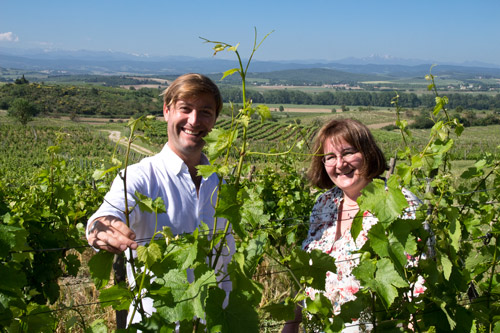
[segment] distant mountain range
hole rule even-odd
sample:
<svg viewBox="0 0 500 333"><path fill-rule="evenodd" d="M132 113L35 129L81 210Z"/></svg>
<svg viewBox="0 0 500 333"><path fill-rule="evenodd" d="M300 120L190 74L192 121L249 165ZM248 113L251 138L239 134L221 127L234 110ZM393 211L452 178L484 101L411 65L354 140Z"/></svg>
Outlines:
<svg viewBox="0 0 500 333"><path fill-rule="evenodd" d="M198 58L186 56L164 56L166 57L138 55L107 51L102 52L81 50L77 51L52 50L46 51L39 49L22 49L0 48L0 67L4 69L16 69L28 71L47 71L55 73L62 72L70 74L100 74L127 75L131 74L150 75L174 75L188 72L211 73L221 73L231 68L237 67L236 61L214 58ZM281 61L253 61L249 70L253 73L262 73L280 71L315 69L328 69L348 73L358 74L361 76L352 79L360 79L366 75L397 78L401 77L421 77L428 73L433 61L410 59L401 59L390 57L373 56L365 58L348 58L336 61L313 60ZM433 74L460 78L491 77L500 78L500 66L475 62L460 64L440 64L432 69Z"/></svg>

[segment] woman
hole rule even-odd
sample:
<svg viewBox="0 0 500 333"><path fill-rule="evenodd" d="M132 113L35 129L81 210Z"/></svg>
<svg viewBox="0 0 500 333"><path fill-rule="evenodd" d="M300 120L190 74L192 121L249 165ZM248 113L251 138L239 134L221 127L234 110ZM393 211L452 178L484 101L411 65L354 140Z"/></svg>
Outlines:
<svg viewBox="0 0 500 333"><path fill-rule="evenodd" d="M357 202L363 188L387 169L387 165L384 156L367 127L359 122L351 119L340 119L331 121L323 126L316 137L314 145L314 153L308 175L313 185L328 190L319 197L312 210L308 235L302 245L303 249L309 252L317 248L336 259L337 273L328 272L325 281L325 290L321 291L332 303L334 315L340 313L340 305L355 299L355 294L360 288L360 282L353 276L352 271L358 264L357 255L352 252L360 249L367 240L368 230L379 220L368 212L363 215L362 230L355 241L351 235L350 230L353 220L359 209ZM402 190L410 205L403 218L414 218L415 208L419 201L410 191ZM297 332L301 319L298 315L294 321L285 325L283 332ZM306 288L306 294L313 299L319 291L312 288ZM357 332L358 326L352 326Z"/></svg>

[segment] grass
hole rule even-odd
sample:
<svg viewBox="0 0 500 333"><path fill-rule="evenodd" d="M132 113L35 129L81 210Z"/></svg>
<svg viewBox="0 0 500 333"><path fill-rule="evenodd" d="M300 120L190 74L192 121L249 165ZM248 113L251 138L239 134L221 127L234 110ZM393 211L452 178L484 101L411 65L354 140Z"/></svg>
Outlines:
<svg viewBox="0 0 500 333"><path fill-rule="evenodd" d="M59 333L68 332L73 332L78 333L83 332L96 320L102 320L107 327L111 330L116 328L115 311L110 307L103 308L100 304L99 299L99 293L91 279L87 264L95 252L92 248L88 248L81 254L74 250L70 250L71 253L77 255L82 265L76 277L68 277L60 279L59 284L61 289L59 300L50 308L57 309L68 309L61 311L55 311L56 315L59 321L58 326L55 332ZM110 286L114 282L110 281Z"/></svg>

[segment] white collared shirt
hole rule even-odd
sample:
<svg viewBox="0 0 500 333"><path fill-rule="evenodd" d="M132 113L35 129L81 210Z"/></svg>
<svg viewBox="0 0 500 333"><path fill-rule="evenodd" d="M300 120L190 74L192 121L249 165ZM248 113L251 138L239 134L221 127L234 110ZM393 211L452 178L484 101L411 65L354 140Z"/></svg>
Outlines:
<svg viewBox="0 0 500 333"><path fill-rule="evenodd" d="M216 195L214 191L218 186L219 180L215 173L207 179L203 178L198 193L189 173L187 165L166 144L160 153L154 156L145 158L137 164L131 165L127 168L127 186L129 209L134 208L136 191L153 199L160 197L163 199L167 213L159 215L157 230L162 230L163 226L170 226L174 235L193 232L202 221L213 230ZM92 221L97 217L109 215L115 216L125 222L123 180L117 175L99 210L88 220ZM130 214L130 227L136 234L136 239L140 241L151 238L155 231L155 214L141 212L137 206ZM223 229L226 220L218 218L217 229ZM202 154L202 164L208 164L207 158Z"/></svg>
<svg viewBox="0 0 500 333"><path fill-rule="evenodd" d="M187 166L182 159L169 148L167 143L159 154L145 158L138 163L128 167L126 178L129 209L133 208L135 204L135 192L137 191L153 200L159 197L163 199L167 213L159 214L156 230L162 230L164 226L170 227L174 235L193 232L203 221L212 232L214 225L214 217L219 179L215 173L208 178L202 178L198 194ZM112 215L125 222L123 180L117 176L99 209L90 217L88 225L98 217ZM136 233L136 240L140 245L149 242L155 231L156 218L154 214L142 212L139 207L135 207L130 214L130 228ZM231 257L227 252L228 247L232 256L235 247L233 235L228 235L227 240L228 246L224 248L221 263L226 269ZM226 220L218 217L217 224L217 230L224 230ZM228 281L220 286L228 292L231 288L231 283ZM127 274L130 282L134 280L129 265L127 265ZM203 155L201 164L209 164L207 157Z"/></svg>

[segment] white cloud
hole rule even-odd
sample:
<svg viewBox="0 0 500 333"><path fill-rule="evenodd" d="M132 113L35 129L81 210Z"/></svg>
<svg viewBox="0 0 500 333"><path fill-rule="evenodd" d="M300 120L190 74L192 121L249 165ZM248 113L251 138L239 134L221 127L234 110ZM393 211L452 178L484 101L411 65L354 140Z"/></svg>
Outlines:
<svg viewBox="0 0 500 333"><path fill-rule="evenodd" d="M18 36L15 35L11 32L7 32L3 33L0 33L0 42L6 41L7 42L18 42L19 40Z"/></svg>

